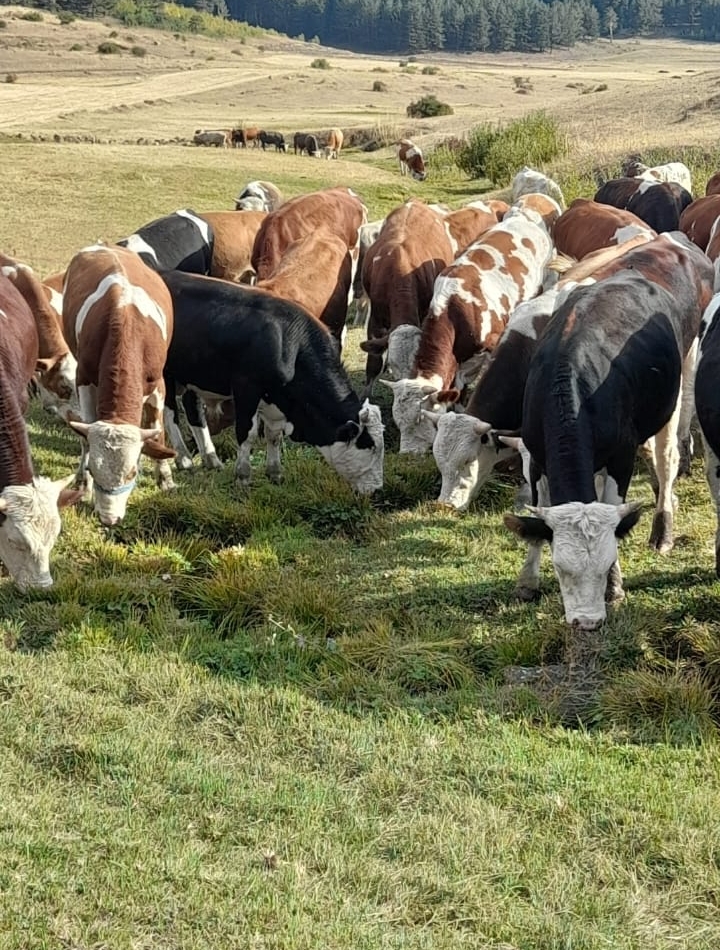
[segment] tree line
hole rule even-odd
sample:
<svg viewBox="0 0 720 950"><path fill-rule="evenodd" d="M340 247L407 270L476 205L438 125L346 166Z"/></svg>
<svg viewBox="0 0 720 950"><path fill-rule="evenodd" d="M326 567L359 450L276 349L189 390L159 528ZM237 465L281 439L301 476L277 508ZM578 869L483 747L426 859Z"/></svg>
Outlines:
<svg viewBox="0 0 720 950"><path fill-rule="evenodd" d="M360 51L409 53L444 50L453 52L506 51L541 52L604 36L627 35L670 35L709 41L720 40L720 0L178 0L174 5L158 0L26 0L30 6L91 17L114 14L130 25L156 25L208 33L206 18L213 16L226 22L231 20L308 39L315 39L326 45Z"/></svg>

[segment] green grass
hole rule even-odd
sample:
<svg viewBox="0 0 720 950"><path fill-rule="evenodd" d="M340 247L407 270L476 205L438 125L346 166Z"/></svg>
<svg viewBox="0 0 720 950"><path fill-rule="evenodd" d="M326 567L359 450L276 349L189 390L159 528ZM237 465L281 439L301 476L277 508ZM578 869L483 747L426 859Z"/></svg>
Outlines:
<svg viewBox="0 0 720 950"><path fill-rule="evenodd" d="M379 499L357 499L311 448L287 446L282 486L268 484L259 452L249 493L236 490L231 471L178 473L178 490L161 497L145 470L121 526L104 530L85 507L69 510L52 560L55 588L24 595L0 581L0 948L248 948L306 950L480 950L715 950L720 944L719 762L717 742L720 586L712 573L715 522L700 464L678 488L677 546L665 559L649 552L647 515L620 551L628 597L603 628L597 680L556 682L546 689L508 685L512 666L559 663L568 645L556 582L545 559L541 603L521 606L509 598L524 550L501 525L515 489L498 477L463 516L435 507L440 479L432 459L400 458L384 395L387 425L386 488ZM0 246L47 273L59 270L82 243L119 237L176 207L227 208L245 180L270 177L289 195L346 180L379 216L411 194L456 205L472 195L472 185L450 174L424 186L400 180L388 159L352 156L337 163L265 159L195 150L20 144L0 144L8 201L0 221ZM29 430L38 472L58 477L73 471L77 439L33 404ZM361 330L351 332L346 360L357 384L362 378ZM638 471L630 497L650 502L650 485ZM220 457L233 458L232 436L217 439Z"/></svg>

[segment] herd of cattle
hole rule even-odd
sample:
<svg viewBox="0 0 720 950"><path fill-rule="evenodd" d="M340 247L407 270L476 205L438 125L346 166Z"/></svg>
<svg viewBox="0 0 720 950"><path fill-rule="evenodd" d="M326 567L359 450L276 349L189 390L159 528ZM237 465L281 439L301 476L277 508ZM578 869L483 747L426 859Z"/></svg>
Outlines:
<svg viewBox="0 0 720 950"><path fill-rule="evenodd" d="M506 526L529 543L517 586L518 597L537 597L541 546L549 541L568 623L592 629L605 618L606 604L623 597L616 542L638 522L639 506L625 501L638 450L650 461L657 503L649 543L662 552L673 546L674 481L692 456L691 424L696 414L704 439L710 492L720 511L720 172L707 183L706 195L693 201L688 168L674 162L654 169L640 167L566 207L557 183L526 167L513 180L510 201L473 201L454 211L413 198L371 223L361 199L348 188L330 188L286 200L271 182L251 182L237 198L236 210L198 214L185 208L154 221L113 245L97 244L78 251L63 273L40 280L30 267L0 254L0 312L5 328L0 345L0 558L19 587L50 586L49 555L60 528L59 508L90 495L101 523L112 526L123 518L143 453L154 460L156 481L163 490L174 486L170 459L182 470L194 464L179 425L180 404L205 467L220 466L211 435L232 424L237 438L236 478L249 483L251 450L262 431L267 443L267 475L279 481L283 436L314 445L358 493L372 493L383 485L384 439L380 408L370 401L377 378L391 390L401 452L433 453L443 480L439 501L464 511L499 460L519 451L532 503L529 516L506 515ZM34 475L25 420L30 383L81 438L78 473L56 483ZM367 330L365 391L355 393L340 359L349 305L352 298ZM413 143L398 143L398 159L415 177L424 176ZM720 526L716 540L716 571L720 576Z"/></svg>
<svg viewBox="0 0 720 950"><path fill-rule="evenodd" d="M196 129L193 136L193 144L200 146L209 146L227 148L233 147L245 148L249 146L260 147L264 151L271 147L280 152L288 152L288 147L284 135L280 132L261 129L257 127L218 129ZM305 154L315 157L338 158L344 139L344 133L338 128L333 128L324 136L298 132L294 133L292 143L295 154Z"/></svg>

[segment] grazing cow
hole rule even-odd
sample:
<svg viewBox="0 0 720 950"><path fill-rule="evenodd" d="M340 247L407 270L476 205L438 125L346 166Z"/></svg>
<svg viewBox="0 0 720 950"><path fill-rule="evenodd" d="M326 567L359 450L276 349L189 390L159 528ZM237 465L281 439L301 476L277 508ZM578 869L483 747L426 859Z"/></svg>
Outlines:
<svg viewBox="0 0 720 950"><path fill-rule="evenodd" d="M270 212L276 210L283 202L283 196L279 189L273 183L259 180L250 182L244 187L235 200L235 210L246 210Z"/></svg>
<svg viewBox="0 0 720 950"><path fill-rule="evenodd" d="M294 134L293 140L294 152L296 155L306 153L312 157L319 156L320 152L318 141L316 135L309 133L298 133Z"/></svg>
<svg viewBox="0 0 720 950"><path fill-rule="evenodd" d="M520 304L514 311L484 373L475 387L465 412L434 413L423 410L423 415L437 426L437 434L433 443L433 454L443 477L439 502L465 511L497 463L510 453L491 430L519 431L522 423L522 405L530 363L539 339L554 311L580 283L587 284L606 277L632 265L632 253L627 250L652 240L649 234L642 234L621 245L604 248L585 257L582 262L569 269L554 287L539 296ZM456 389L443 393L443 402L455 402L460 394Z"/></svg>
<svg viewBox="0 0 720 950"><path fill-rule="evenodd" d="M656 185L657 181L649 181L639 178L627 176L606 181L598 189L594 196L594 202L610 205L617 208L625 209L633 196L638 192L644 192Z"/></svg>
<svg viewBox="0 0 720 950"><path fill-rule="evenodd" d="M524 209L529 209L537 213L542 219L544 225L552 236L555 221L560 217L562 211L562 206L555 199L548 195L541 193L525 193L517 198L512 207Z"/></svg>
<svg viewBox="0 0 720 950"><path fill-rule="evenodd" d="M150 267L159 272L177 269L200 274L209 274L211 266L214 238L211 228L205 220L190 209L182 209L157 219L142 227L128 237L118 241L117 245L135 252Z"/></svg>
<svg viewBox="0 0 720 950"><path fill-rule="evenodd" d="M720 578L720 387L717 383L720 379L720 294L716 293L704 314L699 334L700 338L699 355L695 380L695 400L697 415L703 437L705 452L706 475L711 497L716 509L718 521L715 544L715 573Z"/></svg>
<svg viewBox="0 0 720 950"><path fill-rule="evenodd" d="M720 194L712 194L697 199L685 208L680 217L679 228L694 243L704 251L709 243L711 231L715 222L720 216Z"/></svg>
<svg viewBox="0 0 720 950"><path fill-rule="evenodd" d="M23 297L32 312L37 331L39 344L36 371L43 406L54 411L66 422L73 418L80 419L76 385L76 362L63 336L61 327L62 311L62 296L52 286L40 281L30 267L0 253L0 273L11 280Z"/></svg>
<svg viewBox="0 0 720 950"><path fill-rule="evenodd" d="M476 201L457 210L449 212L445 218L445 225L448 230L453 251L453 256L456 256L477 239L489 228L501 220L510 207L506 202L492 199L486 202Z"/></svg>
<svg viewBox="0 0 720 950"><path fill-rule="evenodd" d="M245 149L251 142L254 148L260 145L259 136L261 130L257 127L249 127L236 130L237 134L236 144L238 144Z"/></svg>
<svg viewBox="0 0 720 950"><path fill-rule="evenodd" d="M196 130L193 137L193 144L200 146L211 146L227 148L231 146L232 139L230 130Z"/></svg>
<svg viewBox="0 0 720 950"><path fill-rule="evenodd" d="M168 396L167 429L180 437L172 417L178 387L191 387L200 394L213 394L216 399L235 398L235 430L239 447L236 474L241 483L249 483L250 471L247 454L241 450L253 428L253 421L261 400L276 407L290 421L292 439L317 446L330 465L360 493L369 493L382 487L384 449L380 408L360 400L352 389L329 333L297 305L252 288L175 272L164 276L175 305L175 329L165 368ZM206 428L194 434L202 452L214 451ZM189 419L193 428L201 428L202 418Z"/></svg>
<svg viewBox="0 0 720 950"><path fill-rule="evenodd" d="M461 391L476 377L502 334L510 315L517 304L536 295L541 286L553 249L552 242L540 216L532 210L514 207L437 277L428 316L422 326L420 342L411 377L385 383L393 389L393 416L400 431L400 452L426 452L432 445L436 431L432 422L422 416L422 408L442 410L442 392L453 386Z"/></svg>
<svg viewBox="0 0 720 950"><path fill-rule="evenodd" d="M644 234L650 238L656 236L653 229L631 212L584 198L579 198L574 200L570 206L556 221L553 230L553 237L557 252L579 260L599 248L622 244L639 234Z"/></svg>
<svg viewBox="0 0 720 950"><path fill-rule="evenodd" d="M370 302L365 291L362 281L362 269L367 252L377 239L384 224L385 218L363 224L359 230L357 263L353 281L353 297L356 302L356 314L351 326L365 326L369 317L370 307Z"/></svg>
<svg viewBox="0 0 720 950"><path fill-rule="evenodd" d="M678 162L672 162L652 167L649 167L632 158L622 169L623 175L630 177L635 177L650 181L665 182L674 182L680 185L692 195L692 184L690 171L684 163Z"/></svg>
<svg viewBox="0 0 720 950"><path fill-rule="evenodd" d="M538 344L530 366L523 403L522 439L530 454L533 501L537 503L539 478L546 476L548 504L535 509L535 517L505 516L506 527L532 543L519 583L519 596L535 597L539 584L539 553L543 541L550 542L568 624L593 630L605 619L605 601L623 597L621 576L617 562L617 543L639 519L639 506L624 504L639 445L655 436L653 452L658 483L656 511L649 543L661 552L672 546L672 487L678 468L677 429L681 380L694 356L694 345L702 314L711 294L712 268L702 253L680 233L661 237L633 253L633 266L594 284L574 291L555 312ZM605 470L603 498L597 501L595 474Z"/></svg>
<svg viewBox="0 0 720 950"><path fill-rule="evenodd" d="M124 248L97 245L75 254L67 270L63 306L64 335L78 362L77 383L83 422L69 423L84 439L81 477L88 492L94 483L94 507L103 525L114 525L124 517L130 494L135 485L141 451L156 461L156 480L162 489L174 487L168 459L176 454L163 444L163 414L165 390L163 368L173 328L172 300L159 275L145 265L135 253Z"/></svg>
<svg viewBox="0 0 720 950"><path fill-rule="evenodd" d="M327 159L338 159L343 144L344 138L343 132L338 128L333 128L328 134L326 143L324 149L325 155Z"/></svg>
<svg viewBox="0 0 720 950"><path fill-rule="evenodd" d="M34 475L29 442L24 416L28 403L28 386L35 372L38 355L38 336L34 317L27 303L18 289L8 277L0 273L0 319L2 326L0 337L0 429L2 436L0 455L0 558L14 581L21 589L51 587L53 582L49 568L50 553L60 531L60 508L76 502L82 493L67 490L68 478L55 482Z"/></svg>
<svg viewBox="0 0 720 950"><path fill-rule="evenodd" d="M402 139L396 143L396 152L399 164L400 172L402 176L409 174L417 181L425 181L427 174L422 152L410 139Z"/></svg>
<svg viewBox="0 0 720 950"><path fill-rule="evenodd" d="M369 396L375 380L382 370L384 355L393 339L404 341L400 353L394 346L392 360L388 357L387 372L395 379L406 378L411 371L420 333L419 329L428 312L436 278L453 259L454 254L444 215L418 200L410 200L389 214L376 241L363 260L362 282L371 305L367 331L368 340L359 344L367 354L365 395ZM397 333L400 327L413 327L416 333Z"/></svg>
<svg viewBox="0 0 720 950"><path fill-rule="evenodd" d="M287 146L284 137L281 133L277 132L261 130L258 134L258 139L264 152L267 146L274 146L276 151L287 152Z"/></svg>
<svg viewBox="0 0 720 950"><path fill-rule="evenodd" d="M234 211L204 212L200 217L207 223L214 237L209 275L228 280L250 283L255 274L251 261L254 240L266 216L265 211L246 211L240 214Z"/></svg>
<svg viewBox="0 0 720 950"><path fill-rule="evenodd" d="M713 174L709 179L707 183L705 192L706 196L714 194L720 194L720 171Z"/></svg>
<svg viewBox="0 0 720 950"><path fill-rule="evenodd" d="M639 191L628 201L627 210L635 214L658 233L678 230L680 217L684 209L692 203L692 196L684 187L675 182L659 182L646 191Z"/></svg>
<svg viewBox="0 0 720 950"><path fill-rule="evenodd" d="M233 148L246 147L244 132L242 128L233 128L230 132L231 145Z"/></svg>
<svg viewBox="0 0 720 950"><path fill-rule="evenodd" d="M514 205L522 195L539 193L547 195L555 200L560 207L561 211L565 209L565 202L563 194L558 184L546 175L525 165L515 176L511 185L511 201Z"/></svg>

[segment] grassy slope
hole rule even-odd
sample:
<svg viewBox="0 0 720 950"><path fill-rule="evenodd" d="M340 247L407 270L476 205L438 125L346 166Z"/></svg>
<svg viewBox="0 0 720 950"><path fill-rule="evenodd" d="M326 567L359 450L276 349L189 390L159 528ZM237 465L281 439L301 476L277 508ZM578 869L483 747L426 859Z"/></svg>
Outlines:
<svg viewBox="0 0 720 950"><path fill-rule="evenodd" d="M678 545L662 560L646 550L648 518L621 551L629 598L606 624L597 674L540 690L507 687L504 673L514 664L554 663L566 645L557 585L546 561L542 603L523 607L508 600L523 551L501 526L501 514L512 505L513 486L495 480L465 517L434 509L440 480L431 459L399 458L390 426L385 494L378 504L356 499L312 450L290 446L285 453L285 483L271 487L259 467L249 496L238 495L227 470L178 476L179 491L161 499L146 474L119 529L103 531L86 510L68 511L53 561L57 584L50 594L20 596L6 581L0 587L0 718L2 822L0 836L0 948L110 947L115 948L431 948L717 948L720 852L715 805L720 787L715 739L718 587L711 570L714 517L698 462L692 478L679 486ZM60 269L76 248L101 236L110 240L175 207L228 208L239 185L268 176L291 194L342 181L354 184L375 217L413 193L458 204L474 193L472 184L450 177L428 188L401 180L389 162L324 162L196 149L0 145L5 192L14 198L0 220L0 244L46 273ZM73 470L76 441L34 407L30 433L39 472L60 476ZM356 374L362 366L354 330L347 359ZM651 501L648 482L639 474L631 497ZM232 458L232 438L222 437L220 454Z"/></svg>

